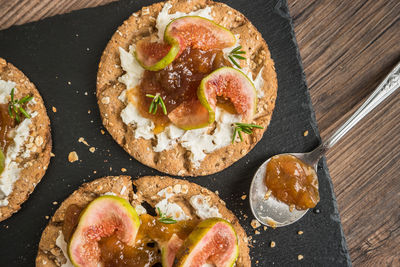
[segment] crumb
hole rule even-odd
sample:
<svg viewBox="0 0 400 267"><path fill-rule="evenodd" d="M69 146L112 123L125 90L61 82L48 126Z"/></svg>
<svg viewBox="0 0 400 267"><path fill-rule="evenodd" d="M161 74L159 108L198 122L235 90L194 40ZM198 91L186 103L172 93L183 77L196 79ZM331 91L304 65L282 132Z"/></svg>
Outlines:
<svg viewBox="0 0 400 267"><path fill-rule="evenodd" d="M51 157L55 157L55 155L52 151L50 154Z"/></svg>
<svg viewBox="0 0 400 267"><path fill-rule="evenodd" d="M215 192L216 195L219 195L219 191L217 189Z"/></svg>
<svg viewBox="0 0 400 267"><path fill-rule="evenodd" d="M88 110L88 114L91 114L91 110Z"/></svg>
<svg viewBox="0 0 400 267"><path fill-rule="evenodd" d="M96 148L94 147L90 147L89 150L92 154L93 153L96 151Z"/></svg>
<svg viewBox="0 0 400 267"><path fill-rule="evenodd" d="M308 136L308 132L309 133L307 129L303 134L305 137Z"/></svg>
<svg viewBox="0 0 400 267"><path fill-rule="evenodd" d="M47 221L49 218L49 216L46 215L45 218Z"/></svg>
<svg viewBox="0 0 400 267"><path fill-rule="evenodd" d="M305 257L303 255L299 254L298 256L298 260L301 260Z"/></svg>
<svg viewBox="0 0 400 267"><path fill-rule="evenodd" d="M256 263L257 264L260 262L257 260Z"/></svg>
<svg viewBox="0 0 400 267"><path fill-rule="evenodd" d="M304 232L300 230L299 232L298 230L298 235L302 235L303 233Z"/></svg>
<svg viewBox="0 0 400 267"><path fill-rule="evenodd" d="M83 92L85 93L83 94L87 96L89 94L87 92Z"/></svg>
<svg viewBox="0 0 400 267"><path fill-rule="evenodd" d="M258 235L261 233L257 230L255 230L255 234Z"/></svg>
<svg viewBox="0 0 400 267"><path fill-rule="evenodd" d="M108 168L111 170L109 171L112 171L112 167Z"/></svg>
<svg viewBox="0 0 400 267"><path fill-rule="evenodd" d="M103 136L105 133L105 131L101 129L100 131Z"/></svg>
<svg viewBox="0 0 400 267"><path fill-rule="evenodd" d="M90 146L89 145L86 140L82 137L81 136L78 140L78 142L85 144L86 146Z"/></svg>
<svg viewBox="0 0 400 267"><path fill-rule="evenodd" d="M125 168L121 168L122 173L123 172L127 172L127 169Z"/></svg>
<svg viewBox="0 0 400 267"><path fill-rule="evenodd" d="M262 225L255 219L254 218L251 222L251 225L254 229L259 227Z"/></svg>
<svg viewBox="0 0 400 267"><path fill-rule="evenodd" d="M74 151L73 151L69 153L68 158L69 162L71 162L71 163L79 160L78 154Z"/></svg>
<svg viewBox="0 0 400 267"><path fill-rule="evenodd" d="M98 171L94 170L93 173L96 174L97 172Z"/></svg>
<svg viewBox="0 0 400 267"><path fill-rule="evenodd" d="M245 200L247 197L247 195L242 195L241 198L243 200Z"/></svg>
<svg viewBox="0 0 400 267"><path fill-rule="evenodd" d="M71 85L71 83L72 82L68 81L68 85Z"/></svg>
<svg viewBox="0 0 400 267"><path fill-rule="evenodd" d="M56 205L59 203L56 201L55 201L51 204Z"/></svg>
<svg viewBox="0 0 400 267"><path fill-rule="evenodd" d="M89 49L91 48L86 48L87 51L91 50Z"/></svg>
<svg viewBox="0 0 400 267"><path fill-rule="evenodd" d="M55 114L57 111L56 107L53 106L52 109L52 110Z"/></svg>
<svg viewBox="0 0 400 267"><path fill-rule="evenodd" d="M265 232L268 228L266 227L268 226L265 226L263 228Z"/></svg>
<svg viewBox="0 0 400 267"><path fill-rule="evenodd" d="M273 248L276 246L276 243L273 241L270 242L270 247Z"/></svg>

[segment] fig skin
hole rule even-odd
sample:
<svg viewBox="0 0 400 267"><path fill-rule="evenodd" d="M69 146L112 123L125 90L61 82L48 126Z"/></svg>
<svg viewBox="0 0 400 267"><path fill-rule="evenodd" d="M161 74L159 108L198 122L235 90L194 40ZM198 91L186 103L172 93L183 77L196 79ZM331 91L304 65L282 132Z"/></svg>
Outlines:
<svg viewBox="0 0 400 267"><path fill-rule="evenodd" d="M238 241L237 235L232 225L227 221L223 219L219 218L209 218L199 223L185 241L183 245L177 254L175 261L174 266L181 267L188 267L192 266L190 261L188 262L192 252L193 252L210 230L216 225L221 223L228 227L233 235L235 240L234 245L235 246L232 254L229 258L229 261L222 264L217 265L217 267L230 267L234 266L239 254ZM196 266L199 264L204 264L207 262L195 262ZM202 253L202 251L199 252Z"/></svg>
<svg viewBox="0 0 400 267"><path fill-rule="evenodd" d="M85 224L85 220L89 219L93 212L95 212L104 205L103 201L111 201L119 206L124 211L127 216L131 221L133 228L129 229L132 231L130 236L122 236L121 241L122 241L129 245L134 245L137 233L140 226L140 220L138 215L136 211L127 200L116 196L110 195L104 195L93 200L82 212L79 218L79 222L68 244L68 255L70 259L72 264L77 267L97 266L97 262L95 265L77 263L73 249L81 245L85 242L81 239L85 239L84 235L83 230L92 225ZM114 210L108 210L108 212L114 212ZM91 242L97 242L95 239ZM100 220L103 218L99 218Z"/></svg>

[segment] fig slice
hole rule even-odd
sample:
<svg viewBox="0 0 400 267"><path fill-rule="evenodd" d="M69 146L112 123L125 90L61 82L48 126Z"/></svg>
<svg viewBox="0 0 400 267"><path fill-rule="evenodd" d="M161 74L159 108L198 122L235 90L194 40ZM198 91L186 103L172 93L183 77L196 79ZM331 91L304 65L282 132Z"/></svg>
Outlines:
<svg viewBox="0 0 400 267"><path fill-rule="evenodd" d="M200 222L187 238L179 251L175 260L176 266L181 267L190 267L201 266L207 263L209 264L213 264L217 267L230 267L234 265L237 259L239 251L238 248L238 241L236 233L232 225L225 220L218 218L211 218Z"/></svg>
<svg viewBox="0 0 400 267"><path fill-rule="evenodd" d="M183 244L184 241L179 238L176 234L173 234L169 241L164 245L161 246L162 262L162 266L165 267L172 267L174 263L175 256Z"/></svg>
<svg viewBox="0 0 400 267"><path fill-rule="evenodd" d="M178 127L184 130L188 130L205 127L209 124L209 117L210 115L208 111L201 103L198 99L193 99L182 103L168 114L168 117L173 124ZM214 120L214 118L211 119Z"/></svg>
<svg viewBox="0 0 400 267"><path fill-rule="evenodd" d="M116 234L120 241L132 246L135 244L135 240L140 224L139 218L135 210L126 199L110 195L106 195L97 198L90 203L81 213L77 227L72 236L68 246L68 251L69 257L74 266L85 267L97 267L100 262L100 252L98 242L101 238L110 236Z"/></svg>
<svg viewBox="0 0 400 267"><path fill-rule="evenodd" d="M232 46L236 43L236 39L232 32L210 20L199 16L184 16L171 21L167 26L164 33L164 43L151 42L147 40L139 41L136 47L135 56L140 65L146 70L155 71L161 70L171 63L176 58L189 46L203 50L221 49Z"/></svg>
<svg viewBox="0 0 400 267"><path fill-rule="evenodd" d="M213 123L215 116L215 110L217 102L217 96L230 100L238 114L242 115L242 121L250 122L255 114L257 102L257 95L255 87L249 78L241 71L231 67L223 67L214 71L204 78L203 78L197 91L198 98L201 103L209 112L209 123Z"/></svg>

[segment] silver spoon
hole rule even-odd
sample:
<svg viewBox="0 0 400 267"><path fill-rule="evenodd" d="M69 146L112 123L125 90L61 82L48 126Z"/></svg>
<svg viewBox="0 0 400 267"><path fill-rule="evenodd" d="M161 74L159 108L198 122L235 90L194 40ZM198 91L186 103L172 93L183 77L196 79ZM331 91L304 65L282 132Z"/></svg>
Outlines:
<svg viewBox="0 0 400 267"><path fill-rule="evenodd" d="M319 160L329 148L330 148L372 110L396 90L400 87L400 63L398 63L394 69L389 73L365 102L332 136L312 151L307 153L285 153L296 157L313 167L317 173L317 165ZM266 169L266 166L270 159L267 159L259 168L253 178L250 189L249 198L251 210L256 219L262 224L277 227L289 225L295 222L305 215L308 210L296 210L290 211L289 206L285 203L279 201L272 196L266 199L265 196L268 190L264 182Z"/></svg>

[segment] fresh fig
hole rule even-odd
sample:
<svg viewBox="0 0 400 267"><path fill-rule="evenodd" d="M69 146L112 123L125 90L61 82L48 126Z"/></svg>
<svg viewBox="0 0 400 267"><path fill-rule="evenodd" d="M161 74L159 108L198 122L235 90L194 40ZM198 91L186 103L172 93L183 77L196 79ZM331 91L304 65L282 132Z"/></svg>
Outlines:
<svg viewBox="0 0 400 267"><path fill-rule="evenodd" d="M214 71L204 78L203 78L197 91L198 98L202 105L207 109L209 114L208 123L212 123L215 119L215 110L217 102L217 97L222 97L230 100L238 114L242 115L242 121L251 121L256 110L257 100L257 95L256 90L253 84L247 76L239 70L229 67L223 67Z"/></svg>
<svg viewBox="0 0 400 267"><path fill-rule="evenodd" d="M205 220L198 224L188 237L179 251L175 260L175 266L182 267L193 267L202 266L207 263L215 265L217 267L230 267L234 265L237 259L239 251L238 248L238 241L236 233L232 225L225 220L218 218L211 218Z"/></svg>
<svg viewBox="0 0 400 267"><path fill-rule="evenodd" d="M205 127L209 124L209 114L208 110L204 107L198 99L193 99L190 101L184 102L182 103L168 114L168 117L173 124L181 129L188 130Z"/></svg>
<svg viewBox="0 0 400 267"><path fill-rule="evenodd" d="M68 245L68 252L70 260L75 266L84 267L97 267L100 261L100 251L98 243L101 238L110 236L115 234L121 242L131 246L135 245L135 240L140 224L139 218L135 210L126 199L110 195L106 195L97 198L90 203L81 213L77 227Z"/></svg>
<svg viewBox="0 0 400 267"><path fill-rule="evenodd" d="M164 33L164 40L165 44L159 43L153 43L146 41L138 42L135 53L135 57L141 66L146 69L152 71L157 71L163 69L177 57L189 46L204 50L221 49L235 45L236 39L232 32L208 19L197 16L184 16L176 19L170 22L167 26Z"/></svg>
<svg viewBox="0 0 400 267"><path fill-rule="evenodd" d="M165 244L166 245L161 246L162 260L162 266L165 267L172 267L174 262L175 256L176 254L183 244L183 240L182 240L175 234L173 234L169 241Z"/></svg>

